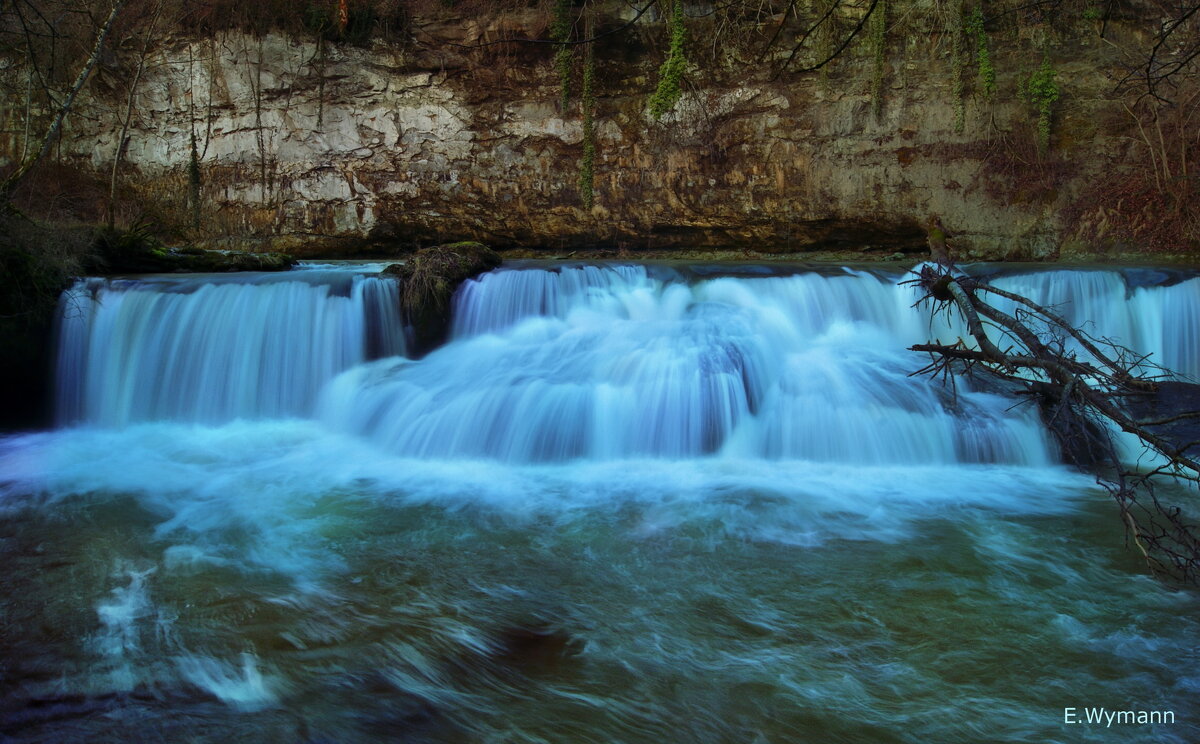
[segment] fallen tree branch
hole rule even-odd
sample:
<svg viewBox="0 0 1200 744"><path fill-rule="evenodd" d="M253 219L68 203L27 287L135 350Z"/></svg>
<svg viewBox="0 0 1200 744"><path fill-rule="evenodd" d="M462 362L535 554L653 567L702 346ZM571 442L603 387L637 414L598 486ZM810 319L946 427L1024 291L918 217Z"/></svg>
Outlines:
<svg viewBox="0 0 1200 744"><path fill-rule="evenodd" d="M1099 468L1098 482L1114 497L1130 540L1136 545L1153 572L1191 583L1200 583L1200 528L1188 521L1181 508L1160 503L1153 488L1160 479L1178 483L1185 489L1200 484L1199 441L1151 429L1200 416L1200 410L1138 419L1124 402L1131 396L1158 396L1160 379L1172 375L1151 364L1149 369L1162 374L1147 377L1147 358L1106 339L1102 343L1066 322L1059 314L1025 297L987 285L965 274L925 265L910 283L924 290L918 305L932 302L934 313L954 311L963 321L973 346L960 338L955 344L929 343L912 345L909 349L930 354L934 360L919 372L923 374L984 374L1016 384L1040 402L1045 423L1058 440L1065 457L1082 467ZM1131 433L1160 463L1145 473L1122 462L1113 431ZM980 299L981 294L996 295L1017 304L1016 316ZM989 326L1015 341L1015 346L1003 351L989 334ZM1067 338L1078 344L1078 351L1067 344Z"/></svg>

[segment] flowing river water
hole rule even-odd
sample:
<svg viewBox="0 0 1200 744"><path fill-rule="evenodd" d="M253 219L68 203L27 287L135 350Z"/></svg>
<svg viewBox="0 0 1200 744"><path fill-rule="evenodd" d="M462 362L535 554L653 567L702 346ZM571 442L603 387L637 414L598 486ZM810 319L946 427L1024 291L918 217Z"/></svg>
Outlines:
<svg viewBox="0 0 1200 744"><path fill-rule="evenodd" d="M917 307L900 274L833 267L818 270L624 265L528 266L497 270L459 288L449 343L417 361L407 357L395 286L366 267L312 267L284 274L83 280L62 297L57 374L59 427L0 438L0 740L39 742L757 742L1200 741L1200 606L1196 595L1151 579L1125 540L1114 506L1089 476L1065 467L1031 407L960 378L952 387L910 373L924 364L907 346L963 331ZM1011 274L995 279L1190 376L1200 375L1200 278L1147 270L1061 270ZM1173 724L1064 723L1065 708L1172 712Z"/></svg>

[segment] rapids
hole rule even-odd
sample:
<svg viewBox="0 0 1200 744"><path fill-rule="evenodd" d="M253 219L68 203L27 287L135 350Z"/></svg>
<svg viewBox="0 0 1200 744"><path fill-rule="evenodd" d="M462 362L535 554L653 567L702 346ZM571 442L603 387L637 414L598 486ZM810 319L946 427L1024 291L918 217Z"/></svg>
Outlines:
<svg viewBox="0 0 1200 744"><path fill-rule="evenodd" d="M1114 510L1089 477L1062 466L1034 411L997 390L910 376L923 362L907 345L963 333L919 308L900 274L864 269L529 264L494 271L456 293L450 342L419 360L408 358L395 286L363 266L312 266L288 274L82 280L62 297L56 429L0 437L0 609L3 613L0 734L16 741L575 742L1112 741L1114 728L1063 724L1065 707L1173 711L1176 723L1121 727L1122 741L1200 740L1200 617L1195 596L1149 579L1124 541ZM1188 375L1200 375L1200 278L1150 270L1058 270L999 274L994 280Z"/></svg>

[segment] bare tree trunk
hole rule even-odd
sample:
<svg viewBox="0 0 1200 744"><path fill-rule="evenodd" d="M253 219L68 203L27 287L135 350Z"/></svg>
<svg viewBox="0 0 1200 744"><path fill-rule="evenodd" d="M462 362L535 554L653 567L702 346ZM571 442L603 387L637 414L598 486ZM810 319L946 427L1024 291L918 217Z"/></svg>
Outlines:
<svg viewBox="0 0 1200 744"><path fill-rule="evenodd" d="M145 32L144 41L138 60L136 71L130 86L121 128L114 153L110 179L106 220L109 227L113 227L115 220L115 205L118 170L125 151L126 140L130 126L139 83L145 68L146 58L154 38L154 33L162 8L162 0L159 0L154 9L149 26Z"/></svg>
<svg viewBox="0 0 1200 744"><path fill-rule="evenodd" d="M23 162L28 155L31 133L32 102L34 85L34 79L35 73L31 62L28 75L26 94L24 105L24 122L20 160Z"/></svg>
<svg viewBox="0 0 1200 744"><path fill-rule="evenodd" d="M26 157L11 174L0 183L0 199L7 201L13 190L32 168L46 155L58 134L78 94L89 78L91 73L101 57L107 37L120 11L128 0L116 0L108 16L98 31L91 53L78 74L68 93L59 106L58 110L39 147L35 153Z"/></svg>
<svg viewBox="0 0 1200 744"><path fill-rule="evenodd" d="M263 39L259 36L257 62L255 66L253 88L255 115L255 133L259 156L261 198L264 206L268 205L267 158L262 120L262 74L264 51Z"/></svg>

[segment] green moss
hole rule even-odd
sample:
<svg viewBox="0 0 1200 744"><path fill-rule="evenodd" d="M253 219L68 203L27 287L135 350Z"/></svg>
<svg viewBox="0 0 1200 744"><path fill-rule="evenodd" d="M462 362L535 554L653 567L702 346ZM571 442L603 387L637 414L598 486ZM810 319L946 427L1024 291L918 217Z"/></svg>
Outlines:
<svg viewBox="0 0 1200 744"><path fill-rule="evenodd" d="M687 65L685 54L686 33L682 0L674 0L672 9L670 45L667 58L659 70L660 78L656 90L649 100L649 112L657 121L674 108L682 95L682 81Z"/></svg>
<svg viewBox="0 0 1200 744"><path fill-rule="evenodd" d="M974 44L980 90L984 98L990 98L995 89L995 71L990 54L984 16L981 7L976 6L966 18L966 31L968 36Z"/></svg>
<svg viewBox="0 0 1200 744"><path fill-rule="evenodd" d="M191 246L172 249L167 247L154 235L148 223L139 223L125 230L112 227L102 227L95 231L93 240L94 260L91 268L100 273L220 272L245 271L278 271L290 269L297 262L292 257L281 253L206 250Z"/></svg>

